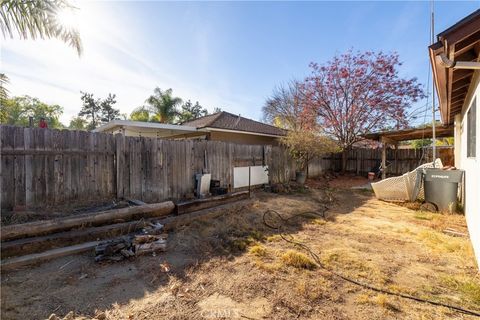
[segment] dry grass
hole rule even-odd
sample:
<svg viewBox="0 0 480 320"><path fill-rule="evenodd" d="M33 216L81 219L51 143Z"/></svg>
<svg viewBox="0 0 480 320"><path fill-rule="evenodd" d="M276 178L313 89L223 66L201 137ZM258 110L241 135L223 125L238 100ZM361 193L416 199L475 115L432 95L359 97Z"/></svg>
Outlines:
<svg viewBox="0 0 480 320"><path fill-rule="evenodd" d="M420 225L426 226L430 228L441 232L447 228L452 228L456 229L460 232L467 233L467 227L465 222L465 218L462 214L436 213L428 212L416 210L413 213L414 222Z"/></svg>
<svg viewBox="0 0 480 320"><path fill-rule="evenodd" d="M271 242L275 242L282 241L282 239L280 235L276 234L272 235L271 235L267 237L266 236L266 241Z"/></svg>
<svg viewBox="0 0 480 320"><path fill-rule="evenodd" d="M469 277L456 275L454 276L448 275L441 277L441 281L443 285L452 290L462 293L463 299L472 305L480 306L480 279L473 279Z"/></svg>
<svg viewBox="0 0 480 320"><path fill-rule="evenodd" d="M401 310L401 309L398 305L393 302L392 301L392 297L385 294L372 294L362 293L356 296L355 302L358 304L367 304L376 305L380 307L389 311L398 312L402 311Z"/></svg>
<svg viewBox="0 0 480 320"><path fill-rule="evenodd" d="M255 260L254 263L257 268L266 272L271 273L278 271L282 268L282 265L280 263L276 262L265 262L261 260Z"/></svg>
<svg viewBox="0 0 480 320"><path fill-rule="evenodd" d="M255 245L251 247L250 246L249 253L258 257L265 257L267 254L267 250L264 246L260 245Z"/></svg>
<svg viewBox="0 0 480 320"><path fill-rule="evenodd" d="M473 249L471 245L467 239L463 238L454 237L438 232L434 230L423 230L418 233L418 239L427 245L433 252L442 253L451 253L455 255L459 258L465 261L470 261L474 258L474 254Z"/></svg>
<svg viewBox="0 0 480 320"><path fill-rule="evenodd" d="M314 302L322 299L323 298L328 298L332 289L332 282L323 277L320 277L316 279L311 279L307 277L302 277L297 280L295 288L299 295L308 300Z"/></svg>
<svg viewBox="0 0 480 320"><path fill-rule="evenodd" d="M427 220L430 221L434 218L432 213L421 211L416 211L413 216L414 216L415 219L423 220Z"/></svg>
<svg viewBox="0 0 480 320"><path fill-rule="evenodd" d="M382 272L380 267L375 263L368 260L373 260L364 252L357 251L355 248L343 248L341 249L333 249L325 251L322 255L322 263L328 268L332 270L342 270L343 274L357 278L362 278L374 280L383 284L387 282L386 277Z"/></svg>
<svg viewBox="0 0 480 320"><path fill-rule="evenodd" d="M294 250L289 250L283 254L281 258L283 262L285 265L294 267L300 269L305 269L312 270L316 268L317 266L315 262L310 258L304 254Z"/></svg>
<svg viewBox="0 0 480 320"><path fill-rule="evenodd" d="M311 220L311 223L317 225L323 225L327 223L327 221L323 219L317 219L319 218Z"/></svg>

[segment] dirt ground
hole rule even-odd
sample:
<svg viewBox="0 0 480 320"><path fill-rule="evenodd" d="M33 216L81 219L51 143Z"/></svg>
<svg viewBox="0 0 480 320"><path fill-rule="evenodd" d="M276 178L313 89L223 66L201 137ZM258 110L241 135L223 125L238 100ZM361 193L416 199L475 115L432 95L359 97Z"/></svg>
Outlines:
<svg viewBox="0 0 480 320"><path fill-rule="evenodd" d="M95 263L91 254L71 256L1 275L1 319L45 319L53 313L62 318L133 319L401 319L467 319L472 317L445 308L429 305L375 292L347 282L331 274L328 270L386 289L480 311L480 279L468 237L452 237L442 232L447 227L466 233L464 217L460 215L443 215L416 211L376 200L367 190L351 190L348 183L338 182L329 187L320 181L312 181L308 189L286 194L256 192L253 198L221 209L221 215L215 219L200 221L178 228L169 235L168 252L117 263ZM265 210L277 210L284 218L307 210L322 213L324 206L329 206L325 219L313 214L283 223L271 213L265 216L267 223L282 226L286 238L306 245L319 256L323 268L316 263L305 249L283 239L279 231L268 228L263 220ZM160 265L169 265L170 271L166 272Z"/></svg>

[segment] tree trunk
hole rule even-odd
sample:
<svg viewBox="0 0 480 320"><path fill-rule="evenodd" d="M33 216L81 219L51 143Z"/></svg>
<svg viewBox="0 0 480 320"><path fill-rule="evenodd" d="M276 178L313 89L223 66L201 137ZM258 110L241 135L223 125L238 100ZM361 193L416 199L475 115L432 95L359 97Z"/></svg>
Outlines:
<svg viewBox="0 0 480 320"><path fill-rule="evenodd" d="M344 148L342 152L342 160L341 173L344 174L345 174L347 165L348 154L349 148Z"/></svg>

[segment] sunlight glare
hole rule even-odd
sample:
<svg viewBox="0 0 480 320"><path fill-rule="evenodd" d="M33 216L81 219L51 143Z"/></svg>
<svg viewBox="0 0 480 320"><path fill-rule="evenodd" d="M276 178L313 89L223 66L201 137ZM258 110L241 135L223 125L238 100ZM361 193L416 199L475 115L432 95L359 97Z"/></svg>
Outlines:
<svg viewBox="0 0 480 320"><path fill-rule="evenodd" d="M60 11L57 15L57 19L60 24L65 28L71 30L78 30L79 28L79 20L78 9L66 8L64 10Z"/></svg>

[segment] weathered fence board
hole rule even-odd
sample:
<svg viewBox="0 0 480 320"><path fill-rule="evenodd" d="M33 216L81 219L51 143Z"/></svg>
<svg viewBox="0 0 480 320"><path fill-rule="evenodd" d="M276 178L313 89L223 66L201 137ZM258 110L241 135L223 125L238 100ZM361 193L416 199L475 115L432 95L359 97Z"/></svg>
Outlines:
<svg viewBox="0 0 480 320"><path fill-rule="evenodd" d="M169 199L177 200L192 197L195 184L195 173L210 172L213 179L220 180L221 186L233 191L233 167L268 165L270 181L274 183L288 181L295 178L295 163L284 148L278 146L246 145L215 141L183 140L165 140L143 137L129 137L91 132L0 126L1 158L1 208L34 208L68 204L74 205L117 198L133 198L148 202L157 202ZM416 168L420 162L431 161L431 153L422 154L422 150L404 149L395 150L387 149L388 172L396 176ZM347 154L347 171L364 174L378 166L381 158L381 149L352 149ZM329 154L311 160L308 169L309 176L319 175L328 170L341 170L342 154ZM453 160L453 149L438 149L442 160L450 165Z"/></svg>

